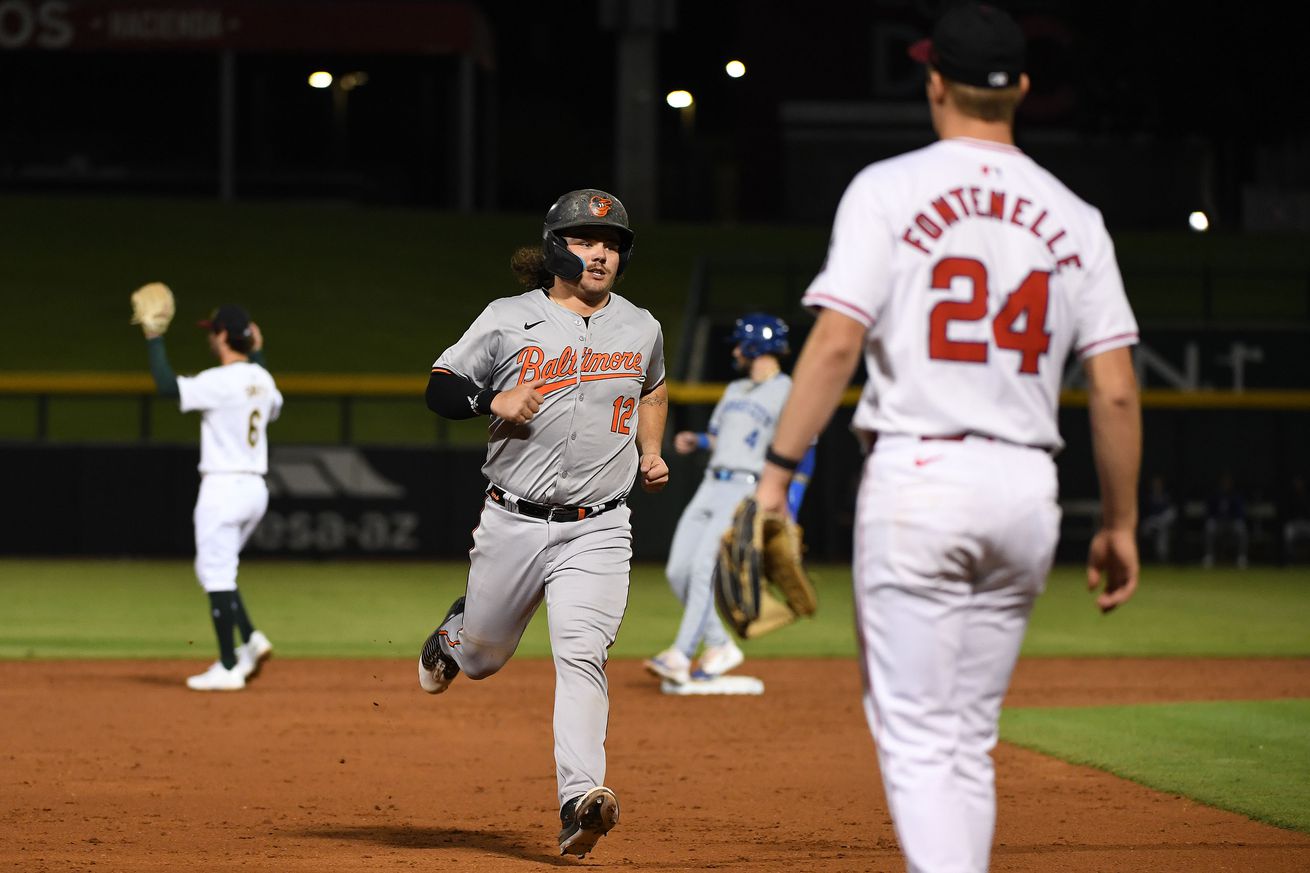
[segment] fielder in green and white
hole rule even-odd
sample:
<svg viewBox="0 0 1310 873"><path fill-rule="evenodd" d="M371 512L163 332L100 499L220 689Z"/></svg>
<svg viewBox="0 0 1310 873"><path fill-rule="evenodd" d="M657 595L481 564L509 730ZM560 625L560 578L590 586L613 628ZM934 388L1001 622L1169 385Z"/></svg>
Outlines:
<svg viewBox="0 0 1310 873"><path fill-rule="evenodd" d="M151 370L160 396L179 399L181 412L201 412L200 487L193 515L196 551L195 572L208 597L220 656L207 670L186 680L189 688L200 691L241 690L273 651L268 638L254 627L237 587L238 555L266 511L269 495L264 479L268 466L267 427L279 414L284 401L271 375L262 365L262 334L242 307L226 304L200 325L207 329L209 348L221 364L191 376L175 376L168 361L161 330L144 323ZM244 643L234 645L234 631L239 631Z"/></svg>

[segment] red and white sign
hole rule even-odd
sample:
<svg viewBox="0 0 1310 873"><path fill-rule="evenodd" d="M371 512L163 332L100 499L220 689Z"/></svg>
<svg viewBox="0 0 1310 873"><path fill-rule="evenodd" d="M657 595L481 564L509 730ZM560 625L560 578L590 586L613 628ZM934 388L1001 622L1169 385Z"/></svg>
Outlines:
<svg viewBox="0 0 1310 873"><path fill-rule="evenodd" d="M489 26L476 8L461 2L416 2L412 0L343 0L331 3L302 0L224 0L218 3L193 0L0 0L0 50L137 51L176 51L221 50L283 52L341 52L397 54L471 54L484 68L495 64Z"/></svg>

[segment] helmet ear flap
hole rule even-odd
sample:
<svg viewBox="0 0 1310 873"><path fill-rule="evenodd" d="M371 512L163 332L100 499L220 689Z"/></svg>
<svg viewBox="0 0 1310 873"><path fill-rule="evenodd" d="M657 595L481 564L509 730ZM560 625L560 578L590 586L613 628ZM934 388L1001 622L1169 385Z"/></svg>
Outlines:
<svg viewBox="0 0 1310 873"><path fill-rule="evenodd" d="M568 281L576 281L581 275L585 267L583 260L569 250L567 244L559 234L552 230L546 230L543 234L543 242L544 266L547 271ZM620 250L620 256L616 277L622 275L631 257L633 246L629 244Z"/></svg>
<svg viewBox="0 0 1310 873"><path fill-rule="evenodd" d="M569 251L566 243L557 233L551 230L546 230L543 234L543 242L544 266L547 271L568 281L575 281L581 276L585 265L581 258Z"/></svg>

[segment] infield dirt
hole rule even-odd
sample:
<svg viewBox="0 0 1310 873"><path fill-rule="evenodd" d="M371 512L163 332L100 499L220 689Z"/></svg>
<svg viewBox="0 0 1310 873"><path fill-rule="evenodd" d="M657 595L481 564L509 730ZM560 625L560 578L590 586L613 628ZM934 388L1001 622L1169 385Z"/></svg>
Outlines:
<svg viewBox="0 0 1310 873"><path fill-rule="evenodd" d="M547 660L512 661L500 674L476 684L462 677L440 698L420 693L412 661L274 660L244 692L190 693L182 679L204 665L194 661L1 662L0 867L24 871L160 871L183 870L358 871L387 870L527 871L574 866L683 871L903 871L878 779L874 751L860 706L858 667L851 660L758 660L746 666L767 684L763 697L665 697L636 661L612 662L608 783L622 799L621 823L583 862L558 857L551 728L554 671ZM999 815L993 871L1302 871L1310 869L1310 835L1273 827L1003 743L997 750ZM1041 660L1021 661L1007 706L1310 697L1310 660Z"/></svg>

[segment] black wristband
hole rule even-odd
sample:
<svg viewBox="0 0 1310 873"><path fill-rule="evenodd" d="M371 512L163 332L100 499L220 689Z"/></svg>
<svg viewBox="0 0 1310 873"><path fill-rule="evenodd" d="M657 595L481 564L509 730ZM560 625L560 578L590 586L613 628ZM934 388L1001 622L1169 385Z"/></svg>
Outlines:
<svg viewBox="0 0 1310 873"><path fill-rule="evenodd" d="M791 459L780 455L775 452L771 445L766 452L765 461L788 471L794 471L800 466L800 459Z"/></svg>
<svg viewBox="0 0 1310 873"><path fill-rule="evenodd" d="M473 407L476 412L481 415L491 415L491 402L498 392L493 387L488 387L479 392L474 398L471 398Z"/></svg>

